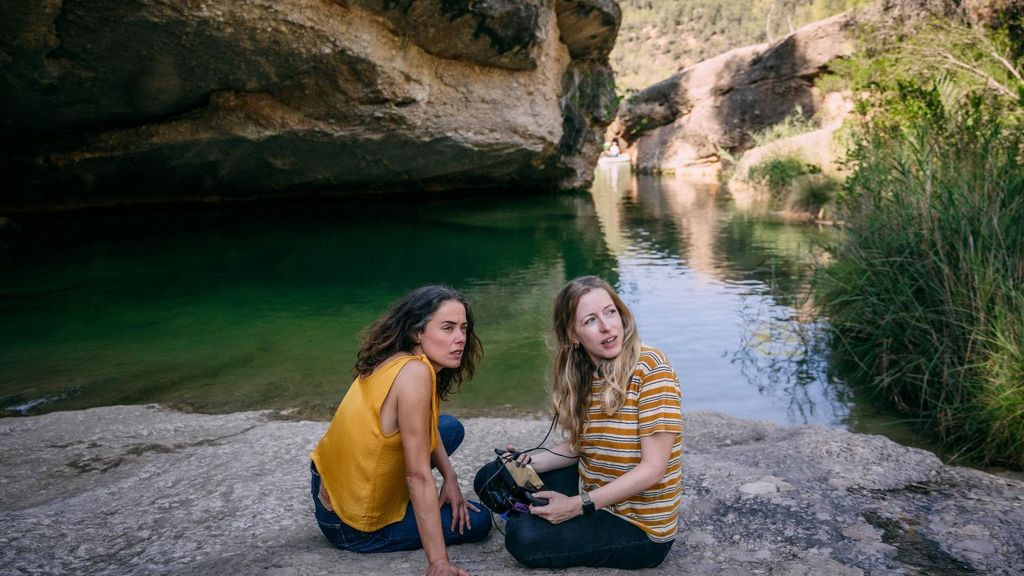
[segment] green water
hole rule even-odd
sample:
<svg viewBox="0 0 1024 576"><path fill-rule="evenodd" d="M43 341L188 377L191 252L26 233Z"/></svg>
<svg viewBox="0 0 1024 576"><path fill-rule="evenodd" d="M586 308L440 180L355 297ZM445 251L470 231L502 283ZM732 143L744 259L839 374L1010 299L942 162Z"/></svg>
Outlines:
<svg viewBox="0 0 1024 576"><path fill-rule="evenodd" d="M157 402L204 412L293 407L302 415L328 418L348 385L359 332L403 292L425 283L446 283L465 290L474 307L486 354L476 377L454 396L448 410L464 413L542 412L548 407L545 384L549 355L545 342L551 297L566 280L580 274L601 274L617 286L638 319L643 340L666 351L681 376L686 410L710 410L790 424L809 422L844 427L852 405L844 385L829 378L819 322L801 313L815 244L828 240L831 231L777 222L755 207L742 207L708 187L673 179L635 178L625 169L601 170L590 194L522 195L481 192L455 197L375 197L294 204L130 211L15 218L19 230L7 235L0 253L0 405L8 416L116 404Z"/></svg>

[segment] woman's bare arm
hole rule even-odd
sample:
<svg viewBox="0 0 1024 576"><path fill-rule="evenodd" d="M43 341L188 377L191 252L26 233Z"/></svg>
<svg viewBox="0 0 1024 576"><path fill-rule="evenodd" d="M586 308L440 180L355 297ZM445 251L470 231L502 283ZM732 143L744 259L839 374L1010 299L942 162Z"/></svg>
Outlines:
<svg viewBox="0 0 1024 576"><path fill-rule="evenodd" d="M437 488L431 469L431 414L433 386L429 367L420 362L408 362L402 369L393 384L392 392L397 394L398 423L406 466L406 479L418 530L428 562L428 574L451 574L468 576L467 572L450 565L442 531Z"/></svg>
<svg viewBox="0 0 1024 576"><path fill-rule="evenodd" d="M637 466L613 481L589 493L592 500L598 509L623 501L654 485L664 477L675 440L675 434L668 432L659 432L640 438L641 450L641 461ZM536 496L550 500L547 506L530 506L531 513L541 517L553 523L559 523L582 514L582 499L577 496L566 496L560 493L551 491L539 491Z"/></svg>

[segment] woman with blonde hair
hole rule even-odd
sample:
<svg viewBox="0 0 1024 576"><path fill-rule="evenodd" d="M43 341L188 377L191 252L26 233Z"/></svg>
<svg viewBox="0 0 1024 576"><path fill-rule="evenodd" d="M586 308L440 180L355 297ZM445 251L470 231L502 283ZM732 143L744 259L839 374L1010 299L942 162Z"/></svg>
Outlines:
<svg viewBox="0 0 1024 576"><path fill-rule="evenodd" d="M516 559L527 566L555 568L586 566L637 569L657 566L664 560L675 538L679 514L682 445L681 398L678 377L662 352L641 343L633 316L611 286L599 277L585 276L570 281L555 297L552 328L557 342L551 395L557 423L567 439L557 447L533 449L519 455L518 463L532 465L547 488L533 494L548 501L546 505L529 505L529 513L513 514L506 524L506 547ZM479 495L498 468L497 461L481 468L474 484Z"/></svg>

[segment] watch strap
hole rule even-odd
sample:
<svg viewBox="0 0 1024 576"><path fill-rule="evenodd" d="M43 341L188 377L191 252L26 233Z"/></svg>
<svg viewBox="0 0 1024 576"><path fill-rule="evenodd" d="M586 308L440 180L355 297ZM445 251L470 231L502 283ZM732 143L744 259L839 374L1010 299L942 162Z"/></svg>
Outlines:
<svg viewBox="0 0 1024 576"><path fill-rule="evenodd" d="M581 491L580 494L582 502L582 514L587 515L594 513L596 509L594 504L589 495L586 491Z"/></svg>

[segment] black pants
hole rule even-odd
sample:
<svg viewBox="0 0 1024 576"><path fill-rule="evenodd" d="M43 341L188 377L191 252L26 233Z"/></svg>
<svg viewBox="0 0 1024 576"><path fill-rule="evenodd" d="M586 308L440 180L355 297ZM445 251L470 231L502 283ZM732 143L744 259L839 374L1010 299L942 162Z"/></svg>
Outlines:
<svg viewBox="0 0 1024 576"><path fill-rule="evenodd" d="M561 568L580 566L632 569L650 568L661 565L673 543L653 543L644 531L623 519L600 509L595 514L578 516L559 524L553 524L541 518L527 513L515 514L509 517L505 530L506 548L514 558L528 567ZM546 488L571 496L579 494L579 480L576 465L540 474ZM491 462L479 470L473 483L479 495L483 483L497 471L498 462Z"/></svg>

